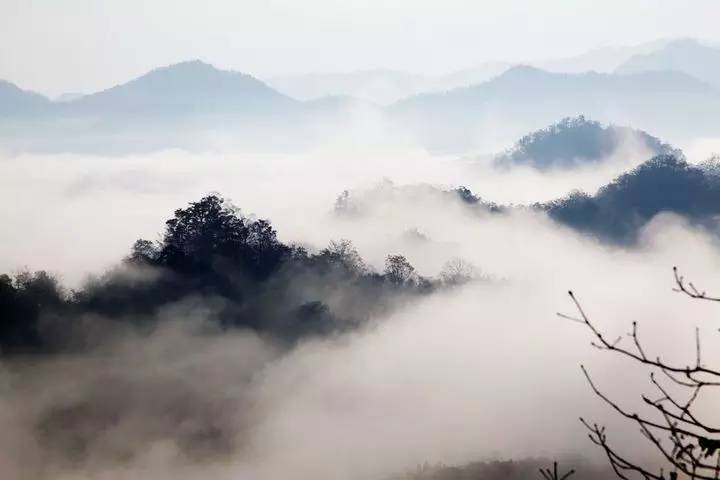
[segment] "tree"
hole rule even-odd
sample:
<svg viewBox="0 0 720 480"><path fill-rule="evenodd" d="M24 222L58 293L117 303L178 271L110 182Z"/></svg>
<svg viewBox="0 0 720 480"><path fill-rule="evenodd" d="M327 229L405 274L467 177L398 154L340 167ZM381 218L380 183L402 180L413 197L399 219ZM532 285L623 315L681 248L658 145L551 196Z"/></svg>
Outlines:
<svg viewBox="0 0 720 480"><path fill-rule="evenodd" d="M477 269L470 263L460 258L455 257L449 260L444 264L440 273L440 278L443 283L447 285L458 285L466 283L477 277Z"/></svg>
<svg viewBox="0 0 720 480"><path fill-rule="evenodd" d="M275 231L267 220L254 220L244 217L238 208L218 195L212 194L192 203L187 208L176 210L174 217L166 222L166 228L158 258L161 264L186 273L195 273L212 270L217 262L221 260L244 268L245 272L258 279L264 279L277 268L285 255L289 253L289 248L279 242Z"/></svg>
<svg viewBox="0 0 720 480"><path fill-rule="evenodd" d="M368 269L358 252L355 248L350 240L344 239L337 241L330 241L329 245L319 253L318 258L321 262L331 265L341 266L343 268L352 273L360 274L367 273Z"/></svg>
<svg viewBox="0 0 720 480"><path fill-rule="evenodd" d="M126 261L132 264L150 264L157 260L159 253L158 246L152 241L143 239L139 239L132 245L131 252L126 259Z"/></svg>
<svg viewBox="0 0 720 480"><path fill-rule="evenodd" d="M0 275L0 347L3 352L29 350L46 346L42 335L41 314L54 310L60 310L65 306L66 292L55 277L44 271L31 272L27 271L21 271L12 278L7 275Z"/></svg>
<svg viewBox="0 0 720 480"><path fill-rule="evenodd" d="M166 263L172 266L196 266L209 264L214 256L219 255L231 257L237 254L245 243L248 233L244 220L241 216L239 210L217 195L208 195L197 202L193 202L186 209L179 209L174 212L174 217L166 221L166 228L163 240L163 246L160 257Z"/></svg>
<svg viewBox="0 0 720 480"><path fill-rule="evenodd" d="M385 276L392 284L399 285L403 285L413 283L417 280L417 275L414 268L404 256L400 255L389 255L386 259L384 272Z"/></svg>
<svg viewBox="0 0 720 480"><path fill-rule="evenodd" d="M668 363L659 355L650 354L643 346L638 334L637 322L633 322L630 334L633 346L627 347L622 345L619 340L609 341L590 319L581 306L572 290L569 294L580 317L561 316L580 323L589 329L594 339L592 345L601 350L616 353L651 370L649 379L656 390L656 397L641 395L646 410L640 413L631 411L612 400L594 383L585 366L580 367L594 393L621 415L638 426L643 435L658 452L667 469L661 468L659 470L634 462L611 445L605 427L581 418L582 423L588 428L590 441L602 448L616 474L621 478L627 480L633 477L640 477L646 480L675 480L680 476L701 480L717 480L720 476L720 425L714 425L711 419L703 418L695 407L701 397L717 400L713 395L720 387L720 368L707 367L702 361L699 333L696 328L696 356L694 364L685 366ZM685 280L674 267L676 290L694 299L720 303L720 298L710 297Z"/></svg>

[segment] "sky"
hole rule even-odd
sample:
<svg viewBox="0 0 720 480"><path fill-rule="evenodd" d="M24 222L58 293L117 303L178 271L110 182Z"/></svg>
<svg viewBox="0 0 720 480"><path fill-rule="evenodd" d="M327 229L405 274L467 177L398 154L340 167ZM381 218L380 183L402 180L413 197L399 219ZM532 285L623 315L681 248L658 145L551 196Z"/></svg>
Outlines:
<svg viewBox="0 0 720 480"><path fill-rule="evenodd" d="M504 0L500 1L474 0L210 0L202 2L187 0L0 0L0 78L51 96L67 92L90 93L136 77L157 66L195 58L262 77L311 72L338 72L372 68L390 68L428 74L449 72L491 60L522 61L572 56L596 47L637 44L661 38L692 37L714 42L720 41L716 21L720 16L719 0Z"/></svg>

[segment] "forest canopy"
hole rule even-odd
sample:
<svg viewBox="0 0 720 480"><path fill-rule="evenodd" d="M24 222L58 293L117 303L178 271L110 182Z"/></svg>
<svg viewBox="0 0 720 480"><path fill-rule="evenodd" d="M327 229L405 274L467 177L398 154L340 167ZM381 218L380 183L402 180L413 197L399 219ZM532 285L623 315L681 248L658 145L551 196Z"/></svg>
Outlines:
<svg viewBox="0 0 720 480"><path fill-rule="evenodd" d="M157 327L159 311L189 299L199 299L211 307L211 320L220 328L244 328L287 342L309 335L331 334L354 328L366 322L374 315L391 309L407 298L426 294L441 286L452 286L471 278L445 273L436 281L421 276L403 255L389 254L384 272L375 271L364 262L349 240L336 241L312 254L304 246L283 244L269 220L247 217L233 204L219 195L212 194L175 211L169 220L159 241L137 240L124 260L109 271L91 278L77 290L68 291L51 273L22 271L14 275L0 275L0 345L4 353L61 351L92 347L103 339L96 334L117 325L148 330Z"/></svg>

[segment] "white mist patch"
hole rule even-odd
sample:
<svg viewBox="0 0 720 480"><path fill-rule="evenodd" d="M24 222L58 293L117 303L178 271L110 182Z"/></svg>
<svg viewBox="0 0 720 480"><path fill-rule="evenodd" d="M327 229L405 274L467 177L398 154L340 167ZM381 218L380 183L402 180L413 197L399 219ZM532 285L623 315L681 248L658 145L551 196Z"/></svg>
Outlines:
<svg viewBox="0 0 720 480"><path fill-rule="evenodd" d="M720 154L720 138L714 137L705 137L692 140L685 146L683 148L689 160L695 163L699 163L708 159L715 155Z"/></svg>
<svg viewBox="0 0 720 480"><path fill-rule="evenodd" d="M716 307L674 293L671 266L676 260L702 285L717 285L720 259L715 245L702 235L688 230L682 221L669 217L659 219L646 230L645 247L635 252L607 248L557 229L546 221L519 216L503 219L484 219L439 236L445 225L437 224L432 233L440 244L452 238L469 260L491 273L502 273L503 282L471 284L455 293L436 295L381 322L378 327L339 341L310 342L266 371L260 388L261 402L274 412L257 431L258 450L274 452L261 471L271 478L293 470L305 478L377 478L422 462L462 463L470 460L575 453L597 457L576 417L581 415L609 425L613 441L640 456L648 453L633 427L622 421L591 392L578 366L584 362L600 387L612 397L635 408L642 406L638 396L653 389L644 373L625 360L590 348L588 331L582 326L555 316L555 312L576 313L566 293L572 287L593 319L609 337L625 336L636 319L646 348L682 365L694 359L694 325L700 326L704 339L714 336ZM705 362L720 361L720 350L709 339L704 346ZM430 242L413 260L441 255ZM430 221L418 227L430 232L433 228ZM358 222L357 231L367 230L368 223ZM694 252L690 259L686 253L688 247Z"/></svg>

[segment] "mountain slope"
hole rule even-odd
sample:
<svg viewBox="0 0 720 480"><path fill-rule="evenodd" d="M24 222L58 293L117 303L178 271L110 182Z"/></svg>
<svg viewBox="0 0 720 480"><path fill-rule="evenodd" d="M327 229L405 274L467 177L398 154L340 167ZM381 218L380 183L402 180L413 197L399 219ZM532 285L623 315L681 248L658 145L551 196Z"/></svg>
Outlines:
<svg viewBox="0 0 720 480"><path fill-rule="evenodd" d="M476 86L451 90L447 92L422 94L397 102L388 108L388 112L401 122L411 126L421 141L435 150L458 151L475 147L479 137L492 134L495 140L506 144L528 131L541 128L561 118L583 115L605 122L627 124L658 133L661 137L675 140L685 133L703 134L717 131L715 112L720 106L720 97L717 91L707 84L681 72L663 71L644 72L630 75L603 74L594 72L575 74L553 73L527 66L519 66L510 69L492 80ZM685 121L679 122L678 112L682 112Z"/></svg>
<svg viewBox="0 0 720 480"><path fill-rule="evenodd" d="M604 126L598 122L587 120L581 116L574 118L566 118L546 128L528 134L515 143L512 148L495 157L495 165L503 167L510 167L516 165L523 165L542 170L557 168L570 168L605 161L625 150L632 155L637 155L641 151L646 152L648 159L658 155L681 154L669 145L643 131L627 127L612 125Z"/></svg>
<svg viewBox="0 0 720 480"><path fill-rule="evenodd" d="M618 75L589 72L575 74L553 73L530 66L517 66L511 68L504 73L480 85L455 89L446 92L421 94L398 102L394 105L395 109L422 107L424 103L432 104L461 105L468 101L496 99L500 96L507 98L522 97L533 97L540 93L576 95L590 92L603 93L632 93L643 94L655 92L673 93L677 92L706 94L714 90L709 85L681 72L667 71L659 71L643 72L631 75Z"/></svg>
<svg viewBox="0 0 720 480"><path fill-rule="evenodd" d="M720 86L720 49L706 46L693 39L685 39L671 42L658 51L633 56L617 68L616 73L629 74L641 72L665 70L673 70L685 73L715 86Z"/></svg>
<svg viewBox="0 0 720 480"><path fill-rule="evenodd" d="M673 40L657 40L633 46L610 46L597 48L575 56L571 57L541 61L530 62L533 66L554 72L565 73L579 73L591 71L610 73L634 55L650 53L659 50Z"/></svg>
<svg viewBox="0 0 720 480"><path fill-rule="evenodd" d="M0 80L0 115L5 114L23 115L28 114L33 114L40 111L51 103L48 98L32 92L26 91L7 81Z"/></svg>
<svg viewBox="0 0 720 480"><path fill-rule="evenodd" d="M613 242L630 244L636 241L640 229L657 214L665 212L683 215L694 224L704 226L717 232L717 216L720 212L720 179L704 168L689 164L684 159L671 155L661 155L642 164L633 170L618 177L591 196L581 192L573 192L568 196L541 206L553 219L573 228Z"/></svg>
<svg viewBox="0 0 720 480"><path fill-rule="evenodd" d="M74 113L85 113L89 112L101 114L120 113L155 113L166 114L189 113L241 112L246 113L287 108L293 106L296 102L274 90L252 76L236 72L220 70L208 64L198 61L190 61L156 69L134 80L91 95L85 96L66 105L67 110Z"/></svg>

